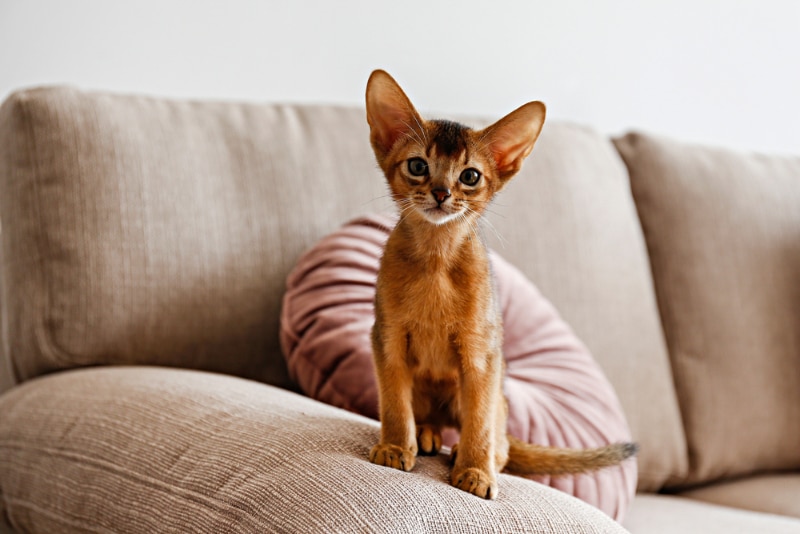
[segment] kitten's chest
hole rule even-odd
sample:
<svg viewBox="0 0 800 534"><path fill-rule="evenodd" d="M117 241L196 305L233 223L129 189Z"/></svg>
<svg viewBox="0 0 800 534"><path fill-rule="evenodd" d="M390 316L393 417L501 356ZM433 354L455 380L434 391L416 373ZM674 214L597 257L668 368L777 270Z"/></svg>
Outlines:
<svg viewBox="0 0 800 534"><path fill-rule="evenodd" d="M392 328L402 331L407 339L406 359L415 375L424 379L451 381L458 379L460 366L460 343L467 336L486 331L486 308L487 300L488 268L483 272L474 268L470 269L416 262L403 258L392 258L391 252L382 264L379 276L378 290L383 312L383 320L392 323Z"/></svg>
<svg viewBox="0 0 800 534"><path fill-rule="evenodd" d="M417 377L437 381L451 381L458 379L459 357L456 341L459 336L459 329L465 327L458 319L458 310L464 306L467 299L456 283L449 276L430 274L420 277L406 285L402 300L397 302L397 317L402 323L408 339L407 358L410 367Z"/></svg>
<svg viewBox="0 0 800 534"><path fill-rule="evenodd" d="M450 328L455 321L459 309L467 305L471 299L469 282L465 280L460 280L446 269L433 267L428 265L407 261L401 264L396 263L390 266L381 265L379 289L383 301L391 311L391 316L398 321L420 328L436 325L437 330Z"/></svg>

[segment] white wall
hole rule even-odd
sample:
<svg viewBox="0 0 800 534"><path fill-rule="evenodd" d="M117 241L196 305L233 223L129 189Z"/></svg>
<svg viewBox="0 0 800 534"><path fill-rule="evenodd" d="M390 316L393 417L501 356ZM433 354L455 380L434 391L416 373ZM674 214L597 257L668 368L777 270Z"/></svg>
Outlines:
<svg viewBox="0 0 800 534"><path fill-rule="evenodd" d="M362 104L364 84L371 69L383 66L399 79L420 109L499 116L530 99L543 99L548 105L550 117L586 123L611 134L637 128L708 143L767 151L800 153L800 2L789 0L558 1L404 0L400 1L314 0L289 2L182 0L0 0L0 99L17 87L64 82L84 87L183 97Z"/></svg>

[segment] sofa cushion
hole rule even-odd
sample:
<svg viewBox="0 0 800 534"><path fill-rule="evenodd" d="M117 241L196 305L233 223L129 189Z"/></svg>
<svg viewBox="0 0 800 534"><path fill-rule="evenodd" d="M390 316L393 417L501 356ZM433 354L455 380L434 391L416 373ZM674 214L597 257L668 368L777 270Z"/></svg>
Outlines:
<svg viewBox="0 0 800 534"><path fill-rule="evenodd" d="M282 314L281 336L292 378L312 397L378 419L377 388L370 342L370 333L374 318L373 302L380 255L397 218L371 215L355 220L324 239L303 256L289 276ZM490 255L495 287L504 322L504 355L506 362L504 389L509 408L508 431L517 437L534 443L580 448L631 440L623 413L613 389L585 347L558 315L554 308L522 274L493 251ZM581 476L536 479L574 495L600 508L613 517L621 518L636 488L636 464L632 460L620 466ZM457 441L456 435L445 435L445 443L451 445Z"/></svg>
<svg viewBox="0 0 800 534"><path fill-rule="evenodd" d="M766 513L761 513L704 503L686 498L661 495L647 495L639 494L635 499L624 525L633 534L721 534L741 533L800 534L800 520Z"/></svg>
<svg viewBox="0 0 800 534"><path fill-rule="evenodd" d="M648 246L659 303L683 415L692 465L686 484L707 481L763 470L800 468L800 254L800 158L771 157L696 146L642 134L630 134L616 143L629 168L632 188Z"/></svg>
<svg viewBox="0 0 800 534"><path fill-rule="evenodd" d="M413 532L556 532L621 533L625 530L600 511L551 488L518 477L500 476L498 501L483 501L448 484L447 459L443 456L421 459L412 474L377 466L366 461L370 446L379 438L378 423L277 388L227 376L192 371L152 368L118 367L65 372L27 382L0 397L0 507L17 530L28 532L96 531L133 532Z"/></svg>
<svg viewBox="0 0 800 534"><path fill-rule="evenodd" d="M767 513L796 517L800 520L800 473L775 474L757 475L710 485L681 493L681 496L721 505Z"/></svg>
<svg viewBox="0 0 800 534"><path fill-rule="evenodd" d="M0 109L0 205L6 308L0 313L10 335L7 357L12 360L17 381L52 371L86 365L146 363L215 370L290 386L279 348L278 317L286 274L304 249L383 193L383 184L374 165L363 113L351 109L179 101L89 92L64 87L15 92Z"/></svg>

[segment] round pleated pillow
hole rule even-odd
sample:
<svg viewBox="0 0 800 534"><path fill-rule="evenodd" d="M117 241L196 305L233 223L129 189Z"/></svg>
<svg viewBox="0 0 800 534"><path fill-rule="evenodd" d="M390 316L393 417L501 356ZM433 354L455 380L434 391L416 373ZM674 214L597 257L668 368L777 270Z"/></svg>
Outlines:
<svg viewBox="0 0 800 534"><path fill-rule="evenodd" d="M303 256L288 277L281 318L281 341L291 376L306 394L323 402L378 419L377 388L371 351L370 332L374 319L373 303L377 273L383 248L396 219L389 216L370 215L355 220L323 239ZM495 253L489 252L504 323L504 355L506 362L504 389L509 408L508 432L531 443L575 448L592 447L631 439L624 415L612 387L588 351L552 306L523 274ZM598 507L614 518L621 519L635 491L636 463L627 460L623 465L583 475L558 477L530 477L575 496ZM450 443L457 439L450 433Z"/></svg>

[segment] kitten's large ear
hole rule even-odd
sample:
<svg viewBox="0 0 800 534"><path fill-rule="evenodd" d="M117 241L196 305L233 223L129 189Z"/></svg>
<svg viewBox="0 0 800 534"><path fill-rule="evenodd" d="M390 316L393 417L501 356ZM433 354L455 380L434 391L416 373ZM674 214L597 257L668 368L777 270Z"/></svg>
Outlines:
<svg viewBox="0 0 800 534"><path fill-rule="evenodd" d="M371 130L370 139L379 163L381 163L399 137L405 134L412 135L421 133L421 119L408 98L397 83L389 74L382 70L375 70L371 75L368 82L366 92L366 100L367 120Z"/></svg>
<svg viewBox="0 0 800 534"><path fill-rule="evenodd" d="M484 130L482 139L493 155L501 181L505 182L518 172L522 165L523 160L530 154L545 122L546 108L542 102L535 101L527 103L504 117Z"/></svg>

